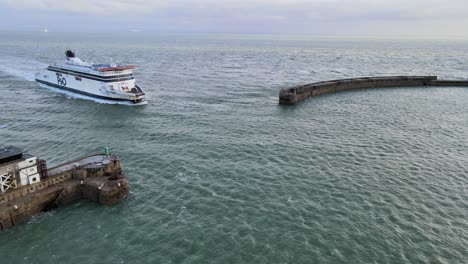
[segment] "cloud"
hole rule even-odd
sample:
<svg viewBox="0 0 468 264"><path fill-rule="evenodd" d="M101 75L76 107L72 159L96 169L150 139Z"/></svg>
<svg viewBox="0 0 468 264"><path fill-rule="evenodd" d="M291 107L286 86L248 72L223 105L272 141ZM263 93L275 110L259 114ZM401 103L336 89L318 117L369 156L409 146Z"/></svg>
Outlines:
<svg viewBox="0 0 468 264"><path fill-rule="evenodd" d="M98 29L103 22L110 22L114 25L121 27L141 28L146 30L161 29L168 31L258 33L273 33L277 32L286 33L364 32L384 30L407 32L409 28L414 31L427 31L432 28L443 31L442 25L448 31L454 32L458 31L465 35L468 34L462 25L468 24L468 1L464 0L315 0L175 0L168 1L158 0L8 0L0 0L0 27L10 26L20 24L33 24L33 21L70 27L89 27Z"/></svg>
<svg viewBox="0 0 468 264"><path fill-rule="evenodd" d="M53 12L64 12L111 16L118 15L125 13L139 14L151 12L152 10L166 6L167 1L162 1L152 0L148 1L138 0L100 0L98 1L90 0L23 0L19 1L13 0L1 0L0 2L3 2L9 6L24 9Z"/></svg>
<svg viewBox="0 0 468 264"><path fill-rule="evenodd" d="M414 0L410 1L404 0L200 0L196 1L184 0L174 0L170 1L158 0L101 0L97 1L91 0L24 0L20 1L14 0L0 0L0 2L12 7L31 10L79 13L104 16L115 16L125 14L132 15L147 15L167 12L172 13L193 15L212 15L218 12L233 17L254 17L258 14L265 18L275 20L279 18L297 16L315 20L322 19L338 19L346 18L363 19L367 18L378 19L403 19L408 18L417 19L442 18L451 19L464 16L468 13L468 2L464 0L453 0L449 2L445 0Z"/></svg>

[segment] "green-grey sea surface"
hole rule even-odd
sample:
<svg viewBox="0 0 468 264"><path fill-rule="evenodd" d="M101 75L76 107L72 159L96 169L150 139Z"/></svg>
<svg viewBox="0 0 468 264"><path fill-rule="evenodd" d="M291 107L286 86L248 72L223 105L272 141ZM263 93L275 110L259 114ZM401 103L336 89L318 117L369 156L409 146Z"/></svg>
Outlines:
<svg viewBox="0 0 468 264"><path fill-rule="evenodd" d="M468 42L456 41L388 40L258 36L227 36L201 35L145 36L141 32L123 36L76 35L55 33L41 34L15 34L2 32L0 36L0 145L16 145L48 161L49 166L102 150L106 146L122 159L123 168L131 187L130 198L115 206L107 207L83 201L36 216L28 223L0 233L0 263L399 263L468 263L468 88L446 87L395 88L352 91L313 98L293 107L278 106L278 89L292 85L330 79L386 75L438 75L443 78L464 79L468 78ZM34 81L34 72L63 59L66 48L74 49L78 56L96 62L136 63L135 78L147 94L147 104L138 107L88 99L39 86Z"/></svg>

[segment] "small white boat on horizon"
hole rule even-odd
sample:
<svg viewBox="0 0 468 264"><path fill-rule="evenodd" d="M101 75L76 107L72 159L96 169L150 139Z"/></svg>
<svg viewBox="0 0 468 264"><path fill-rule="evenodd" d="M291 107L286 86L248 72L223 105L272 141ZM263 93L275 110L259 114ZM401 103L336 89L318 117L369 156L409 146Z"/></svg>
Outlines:
<svg viewBox="0 0 468 264"><path fill-rule="evenodd" d="M110 100L123 101L129 101L135 103L141 102L144 98L145 94L142 90L136 83L133 73L134 65L95 64L88 63L78 58L71 50L66 50L66 61L49 66L43 70L35 74L35 81L41 84L97 98Z"/></svg>

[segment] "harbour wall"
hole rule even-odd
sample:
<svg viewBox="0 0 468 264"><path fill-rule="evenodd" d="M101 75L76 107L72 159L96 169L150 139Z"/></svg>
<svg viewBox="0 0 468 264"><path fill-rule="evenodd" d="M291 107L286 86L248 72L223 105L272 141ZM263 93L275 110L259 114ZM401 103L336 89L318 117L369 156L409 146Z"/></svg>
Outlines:
<svg viewBox="0 0 468 264"><path fill-rule="evenodd" d="M335 93L339 92L359 89L380 88L403 87L441 86L461 86L468 87L468 80L438 80L437 76L388 76L384 77L367 77L335 80L325 81L303 85L293 87L285 89L281 89L279 93L279 104L284 105L294 105L310 97L320 96L319 95Z"/></svg>
<svg viewBox="0 0 468 264"><path fill-rule="evenodd" d="M40 182L26 186L23 188L11 191L0 196L0 230L7 229L30 220L32 216L40 212L47 211L55 208L81 199L85 199L106 205L111 205L119 202L127 197L129 190L127 181L121 170L119 159L113 159L107 164L100 164L81 166L69 166L77 163L73 161L48 170L55 173Z"/></svg>

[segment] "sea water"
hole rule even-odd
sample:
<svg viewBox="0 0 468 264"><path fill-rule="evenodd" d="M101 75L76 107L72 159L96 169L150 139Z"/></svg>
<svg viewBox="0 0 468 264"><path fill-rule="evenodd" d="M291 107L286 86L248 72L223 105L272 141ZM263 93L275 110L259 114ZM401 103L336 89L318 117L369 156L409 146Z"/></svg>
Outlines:
<svg viewBox="0 0 468 264"><path fill-rule="evenodd" d="M131 38L118 36L75 36L50 32L46 34L22 34L0 33L0 145L16 145L48 161L49 166L102 150L106 146L120 158L131 189L130 198L115 206L107 207L83 201L36 216L28 223L0 233L1 263L428 263L466 263L468 254L468 89L452 87L395 88L352 91L312 98L294 107L278 106L278 90L288 86L330 79L387 75L437 75L442 78L464 79L468 77L468 43L460 41L388 40L303 37L182 35L152 36L135 33ZM139 106L115 104L41 86L33 82L34 72L63 59L67 48L72 49L83 59L97 63L106 62L137 64L134 76L147 95L147 104Z"/></svg>

